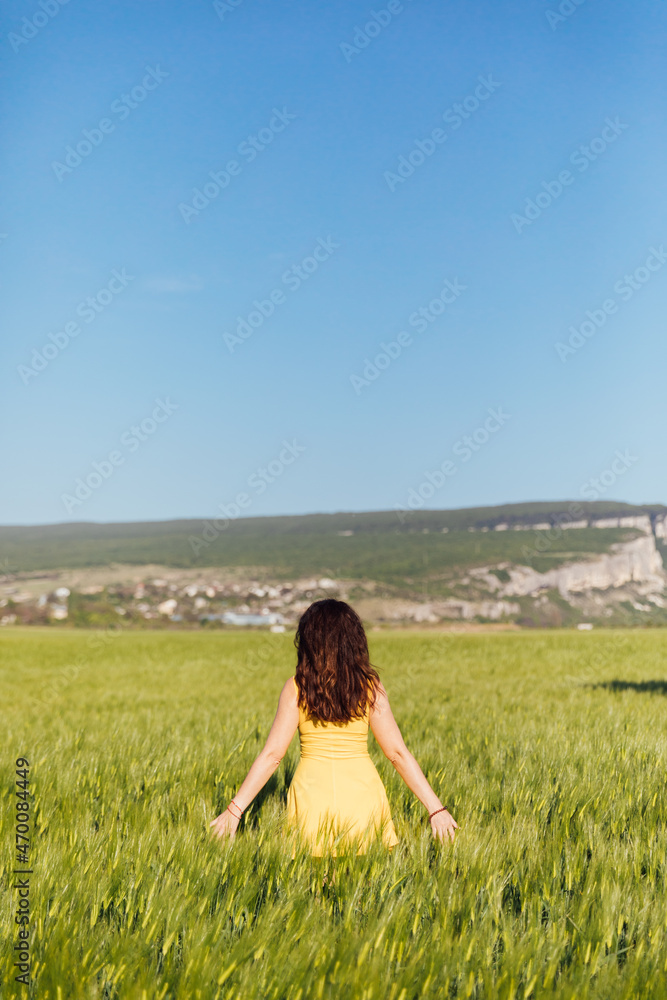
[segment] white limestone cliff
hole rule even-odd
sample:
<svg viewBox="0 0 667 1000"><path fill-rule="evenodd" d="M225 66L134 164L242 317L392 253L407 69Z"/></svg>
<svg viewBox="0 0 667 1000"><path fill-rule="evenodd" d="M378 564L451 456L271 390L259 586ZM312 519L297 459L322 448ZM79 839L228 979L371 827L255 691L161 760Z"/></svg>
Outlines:
<svg viewBox="0 0 667 1000"><path fill-rule="evenodd" d="M651 585L651 589L661 591L667 582L667 577L652 533L628 542L613 545L610 552L590 560L575 562L557 567L544 573L540 573L527 566L516 565L506 568L511 580L497 588L499 596L504 597L531 595L545 589L557 589L565 599L571 593L579 593L590 590L605 590L618 587L631 582Z"/></svg>

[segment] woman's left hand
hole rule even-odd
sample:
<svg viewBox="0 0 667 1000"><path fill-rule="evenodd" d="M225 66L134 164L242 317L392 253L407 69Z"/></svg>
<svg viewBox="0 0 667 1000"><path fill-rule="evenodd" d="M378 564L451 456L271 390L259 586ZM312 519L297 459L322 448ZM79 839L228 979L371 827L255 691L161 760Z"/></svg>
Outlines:
<svg viewBox="0 0 667 1000"><path fill-rule="evenodd" d="M219 838L227 836L233 839L239 824L239 818L235 816L227 809L212 821L209 825L213 828L210 832Z"/></svg>
<svg viewBox="0 0 667 1000"><path fill-rule="evenodd" d="M447 809L435 814L431 819L431 824L433 835L436 839L443 841L448 838L452 843L455 838L455 832L458 828L458 825Z"/></svg>

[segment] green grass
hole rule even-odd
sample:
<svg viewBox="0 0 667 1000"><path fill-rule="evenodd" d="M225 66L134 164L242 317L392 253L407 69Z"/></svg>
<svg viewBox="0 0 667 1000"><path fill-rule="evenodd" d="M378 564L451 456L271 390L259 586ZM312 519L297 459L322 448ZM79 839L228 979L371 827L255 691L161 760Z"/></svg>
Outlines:
<svg viewBox="0 0 667 1000"><path fill-rule="evenodd" d="M296 737L279 771L248 811L235 841L225 846L208 839L208 821L226 804L264 741L282 683L294 670L290 635L161 633L116 635L18 630L1 633L3 752L0 874L2 935L1 996L44 1000L232 998L260 1000L412 1000L416 998L658 998L667 996L665 733L667 633L661 632L454 634L370 634L372 659L380 671L408 745L462 828L454 847L433 842L423 809L370 740L371 752L386 786L400 843L391 855L377 849L365 857L332 861L292 855L281 835L286 789L299 757ZM13 831L14 757L29 758L36 821L31 890L34 989L15 988L11 963L15 893L9 891Z"/></svg>

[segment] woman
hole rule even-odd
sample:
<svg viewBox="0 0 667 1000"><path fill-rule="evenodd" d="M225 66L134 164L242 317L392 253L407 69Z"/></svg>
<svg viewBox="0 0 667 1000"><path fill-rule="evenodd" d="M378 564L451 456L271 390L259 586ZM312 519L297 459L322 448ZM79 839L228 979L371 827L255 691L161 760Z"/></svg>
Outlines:
<svg viewBox="0 0 667 1000"><path fill-rule="evenodd" d="M386 757L428 811L434 838L454 840L457 824L436 795L403 740L378 673L370 664L367 639L360 617L346 602L330 599L314 602L302 615L296 632L297 672L283 685L277 712L265 745L227 809L210 823L216 836L234 836L243 812L278 767L298 727L302 755L288 792L287 815L291 826L303 835L314 856L336 852L336 847L358 846L358 854L364 853L372 836L379 834L388 849L398 843L384 786L367 750L367 736L369 726Z"/></svg>

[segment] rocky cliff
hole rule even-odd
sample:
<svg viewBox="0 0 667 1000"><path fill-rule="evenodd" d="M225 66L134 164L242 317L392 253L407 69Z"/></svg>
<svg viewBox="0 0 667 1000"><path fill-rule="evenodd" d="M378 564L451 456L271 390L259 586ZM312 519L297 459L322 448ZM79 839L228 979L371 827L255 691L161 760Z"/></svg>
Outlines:
<svg viewBox="0 0 667 1000"><path fill-rule="evenodd" d="M497 589L500 597L514 597L522 595L534 595L544 590L556 589L565 600L572 594L595 590L606 590L630 583L648 584L651 590L662 591L667 583L667 579L660 554L657 548L653 533L627 542L614 545L611 552L592 560L575 562L541 573L526 566L516 566L506 567L511 580L504 584L490 574L485 577L492 589Z"/></svg>

